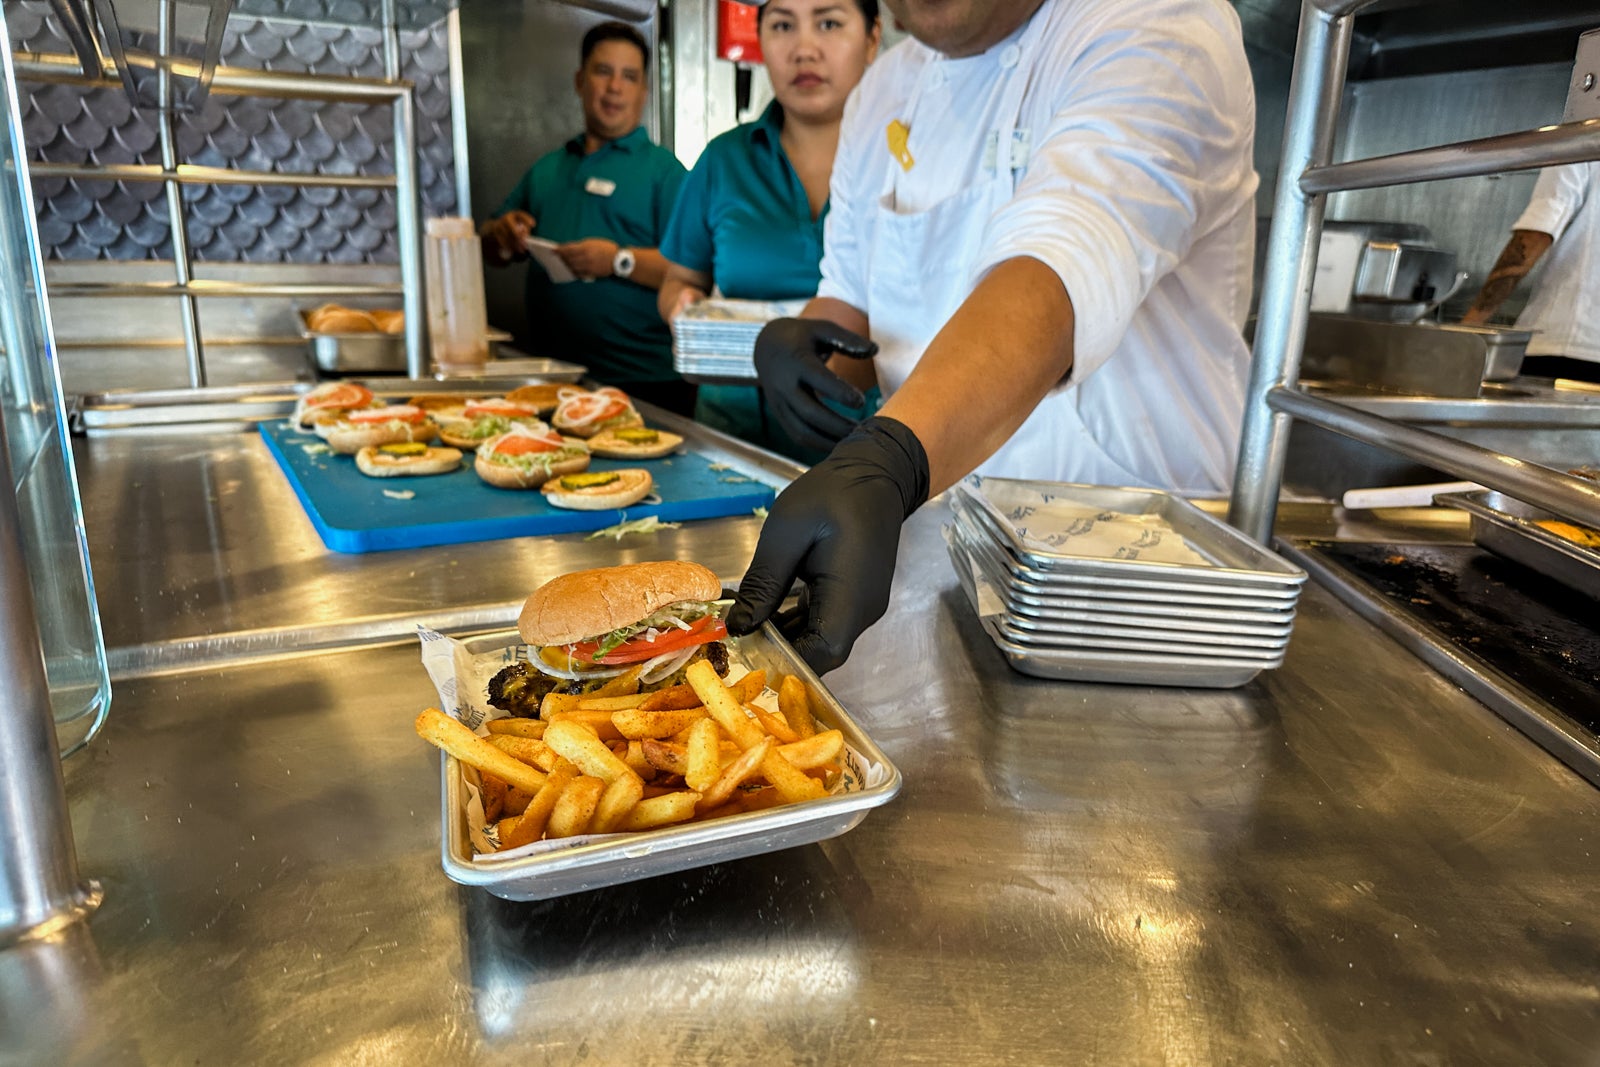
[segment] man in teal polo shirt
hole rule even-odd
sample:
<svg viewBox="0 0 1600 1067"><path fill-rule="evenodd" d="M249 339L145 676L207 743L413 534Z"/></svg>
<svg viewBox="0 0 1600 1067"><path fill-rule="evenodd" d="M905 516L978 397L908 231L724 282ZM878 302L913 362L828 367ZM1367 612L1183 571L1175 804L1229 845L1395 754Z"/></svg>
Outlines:
<svg viewBox="0 0 1600 1067"><path fill-rule="evenodd" d="M585 34L575 86L583 106L585 132L534 163L483 230L485 260L498 267L527 259L529 236L557 242L556 252L579 281L556 284L537 262L528 267L526 309L539 354L585 364L594 378L673 411L692 415L695 390L673 370L670 333L656 311L656 295L666 272L658 247L686 172L673 154L651 142L640 121L648 93L648 47L642 36L627 24L609 21Z"/></svg>

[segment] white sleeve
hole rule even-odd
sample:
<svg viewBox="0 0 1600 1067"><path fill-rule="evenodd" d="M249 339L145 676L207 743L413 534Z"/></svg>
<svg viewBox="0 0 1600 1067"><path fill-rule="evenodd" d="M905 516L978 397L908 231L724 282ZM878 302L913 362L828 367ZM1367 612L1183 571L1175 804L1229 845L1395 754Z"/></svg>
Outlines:
<svg viewBox="0 0 1600 1067"><path fill-rule="evenodd" d="M1554 238L1560 238L1586 199L1590 164L1576 164L1542 169L1529 203L1522 215L1513 224L1511 229L1543 232Z"/></svg>
<svg viewBox="0 0 1600 1067"><path fill-rule="evenodd" d="M1055 107L1048 130L1034 130L1032 156L1011 200L990 219L973 282L1005 259L1031 256L1055 270L1072 301L1076 325L1072 381L1079 382L1104 363L1117 348L1134 315L1154 286L1180 263L1197 238L1197 224L1211 204L1255 180L1250 158L1254 116L1241 114L1248 98L1227 83L1249 73L1233 69L1220 38L1180 35L1171 27L1119 26L1105 32L1064 71L1053 74Z"/></svg>
<svg viewBox="0 0 1600 1067"><path fill-rule="evenodd" d="M828 213L824 228L824 246L818 295L839 300L864 313L868 307L864 258L866 236L860 228L871 218L870 203L863 202L863 160L870 148L871 131L861 129L860 86L848 98L842 121L839 143L831 176Z"/></svg>

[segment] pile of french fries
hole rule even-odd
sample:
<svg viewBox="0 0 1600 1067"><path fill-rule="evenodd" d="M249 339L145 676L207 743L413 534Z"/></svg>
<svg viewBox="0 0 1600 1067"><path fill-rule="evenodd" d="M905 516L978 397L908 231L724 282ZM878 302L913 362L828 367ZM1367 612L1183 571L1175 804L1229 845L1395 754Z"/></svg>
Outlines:
<svg viewBox="0 0 1600 1067"><path fill-rule="evenodd" d="M594 693L581 696L551 693L542 701L540 718L490 719L484 739L450 716L430 707L416 719L417 734L478 771L486 823L494 826L500 852L537 841L597 833L620 833L723 817L823 797L843 772L844 735L837 729L820 729L814 718L805 684L796 676L784 677L777 687L779 715L754 703L767 687L765 671L750 671L732 685L724 685L708 662L690 665L686 684L640 694L637 668L612 680Z"/></svg>

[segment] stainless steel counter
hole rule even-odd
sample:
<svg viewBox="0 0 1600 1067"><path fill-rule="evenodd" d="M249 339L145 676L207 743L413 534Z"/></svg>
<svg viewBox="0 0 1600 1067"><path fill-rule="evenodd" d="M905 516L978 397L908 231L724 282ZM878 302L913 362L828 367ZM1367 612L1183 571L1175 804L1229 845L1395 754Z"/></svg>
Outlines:
<svg viewBox="0 0 1600 1067"><path fill-rule="evenodd" d="M0 953L0 1063L658 1063L1111 1064L1594 1063L1600 1043L1599 793L1318 588L1308 589L1286 666L1235 692L1207 692L1043 683L1011 673L971 617L944 559L937 502L908 524L891 610L829 684L905 773L903 795L847 836L816 846L550 902L512 905L448 882L438 870L437 756L411 734L410 719L433 698L412 642L120 680L106 733L66 768L83 869L105 884L106 902L88 925L63 941ZM276 626L394 611L428 619L517 598L545 574L599 560L685 553L737 575L756 537L755 519L722 520L623 544L562 539L344 558L324 552L253 436L85 444L90 533L112 643L173 641L234 625Z"/></svg>

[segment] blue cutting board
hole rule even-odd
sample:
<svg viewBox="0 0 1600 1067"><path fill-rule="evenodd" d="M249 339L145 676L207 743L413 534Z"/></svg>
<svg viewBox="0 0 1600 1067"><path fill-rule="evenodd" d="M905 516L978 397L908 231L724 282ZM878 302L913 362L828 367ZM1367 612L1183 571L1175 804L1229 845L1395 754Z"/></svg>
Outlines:
<svg viewBox="0 0 1600 1067"><path fill-rule="evenodd" d="M499 539L591 531L652 515L668 522L746 514L773 502L774 488L729 469L713 470L713 461L692 452L649 461L592 460L591 471L641 466L651 472L661 503L595 512L569 511L552 507L538 490L503 490L486 485L473 471L469 452L461 470L447 475L378 479L361 474L351 457L305 447L322 443L313 435L297 433L284 421L261 422L261 433L325 544L335 552L358 553ZM414 492L410 500L387 497L384 490Z"/></svg>

